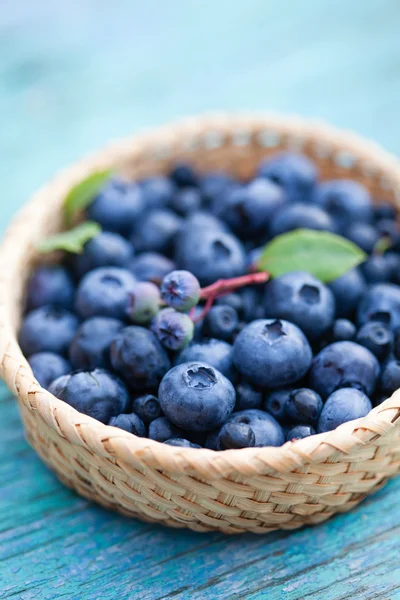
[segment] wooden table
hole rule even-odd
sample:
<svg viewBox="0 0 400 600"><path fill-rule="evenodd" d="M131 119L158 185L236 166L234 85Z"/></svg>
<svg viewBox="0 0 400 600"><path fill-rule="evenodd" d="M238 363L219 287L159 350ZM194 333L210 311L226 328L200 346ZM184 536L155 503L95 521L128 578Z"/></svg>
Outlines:
<svg viewBox="0 0 400 600"><path fill-rule="evenodd" d="M280 110L316 116L375 138L391 150L400 154L400 3L396 0L282 0L275 2L264 0L167 0L97 2L93 0L50 1L4 0L0 2L0 225L2 229L30 192L61 166L112 137L180 116L213 109ZM25 443L16 405L3 385L0 389L0 599L25 600L102 600L159 599L346 600L400 600L400 478L349 514L340 516L321 526L289 534L231 537L176 531L124 519L88 503L62 486Z"/></svg>

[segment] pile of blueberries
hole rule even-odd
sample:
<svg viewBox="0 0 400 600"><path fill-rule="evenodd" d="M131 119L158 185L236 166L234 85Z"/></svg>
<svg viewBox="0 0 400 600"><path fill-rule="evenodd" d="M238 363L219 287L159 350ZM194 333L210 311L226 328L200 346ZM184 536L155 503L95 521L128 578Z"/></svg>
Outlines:
<svg viewBox="0 0 400 600"><path fill-rule="evenodd" d="M103 230L86 244L81 255L67 255L62 265L41 264L31 276L26 293L26 314L20 330L20 344L40 384L81 412L110 425L169 445L218 450L281 445L285 442L332 430L342 423L362 417L400 386L400 236L394 208L386 202L373 203L368 191L356 181L343 179L320 182L317 167L304 155L283 153L263 161L251 181L241 182L224 173L198 174L189 164L177 164L167 176L158 176L134 183L111 178L87 208L87 218L100 224ZM254 271L263 246L276 236L300 228L330 231L349 238L369 255L366 262L326 285L305 270L286 273L262 285L250 285L218 297L205 315L203 290L218 280L237 277Z"/></svg>

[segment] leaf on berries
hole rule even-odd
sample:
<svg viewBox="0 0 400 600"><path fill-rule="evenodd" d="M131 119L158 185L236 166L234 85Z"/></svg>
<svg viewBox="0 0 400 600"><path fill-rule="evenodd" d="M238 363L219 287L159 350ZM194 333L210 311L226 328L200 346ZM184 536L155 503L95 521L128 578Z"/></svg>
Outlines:
<svg viewBox="0 0 400 600"><path fill-rule="evenodd" d="M82 253L85 245L88 241L97 235L101 230L100 224L90 221L86 221L67 231L62 232L49 237L38 244L37 248L40 253L48 253L59 250L71 253L78 254Z"/></svg>
<svg viewBox="0 0 400 600"><path fill-rule="evenodd" d="M111 174L111 170L107 169L91 173L88 177L81 181L70 190L64 201L64 214L67 225L71 225L76 215L88 207L109 178Z"/></svg>
<svg viewBox="0 0 400 600"><path fill-rule="evenodd" d="M331 282L366 260L366 254L352 242L338 235L325 231L320 231L305 229L299 229L278 236L266 245L258 262L258 269L268 271L274 277L293 271L306 271L312 274L323 282Z"/></svg>

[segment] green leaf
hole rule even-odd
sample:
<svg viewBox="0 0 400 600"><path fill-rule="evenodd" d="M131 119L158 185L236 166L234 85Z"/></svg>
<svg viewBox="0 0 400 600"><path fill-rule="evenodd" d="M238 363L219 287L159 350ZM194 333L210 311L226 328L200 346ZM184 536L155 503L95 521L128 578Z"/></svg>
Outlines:
<svg viewBox="0 0 400 600"><path fill-rule="evenodd" d="M37 249L42 253L49 253L58 250L79 254L83 252L84 245L101 231L101 228L99 224L91 221L86 221L67 231L56 234L44 240L38 244Z"/></svg>
<svg viewBox="0 0 400 600"><path fill-rule="evenodd" d="M259 270L265 270L275 277L291 271L301 270L309 272L324 282L329 282L339 277L365 260L367 255L356 245L343 237L324 231L319 231L304 229L299 229L279 236L266 245L258 262Z"/></svg>
<svg viewBox="0 0 400 600"><path fill-rule="evenodd" d="M390 236L382 236L376 243L373 249L373 254L377 254L382 255L386 252L386 250L390 249L393 245Z"/></svg>
<svg viewBox="0 0 400 600"><path fill-rule="evenodd" d="M91 203L97 194L111 175L111 170L103 170L101 171L93 172L86 178L80 182L70 190L64 202L64 210L65 220L68 225L72 224L74 217L80 212L86 209Z"/></svg>

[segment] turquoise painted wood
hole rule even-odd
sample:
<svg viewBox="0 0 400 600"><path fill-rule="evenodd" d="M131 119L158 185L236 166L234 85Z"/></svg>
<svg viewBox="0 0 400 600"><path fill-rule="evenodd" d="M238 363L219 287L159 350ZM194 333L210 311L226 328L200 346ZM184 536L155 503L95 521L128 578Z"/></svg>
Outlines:
<svg viewBox="0 0 400 600"><path fill-rule="evenodd" d="M400 35L400 3L396 0L306 0L219 0L117 1L72 0L68 2L0 0L0 230L4 229L13 214L35 188L60 167L113 137L181 116L214 109L279 110L319 117L376 139L391 150L400 154ZM233 537L171 530L127 520L92 505L63 487L42 464L24 440L17 409L4 385L0 389L0 599L31 600L122 600L201 599L292 600L400 600L400 478L349 514L340 516L319 527L286 534Z"/></svg>

